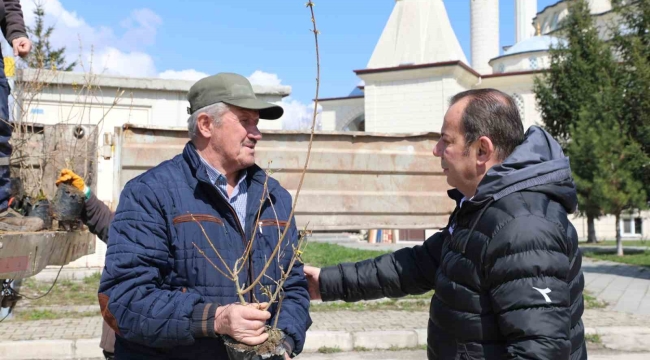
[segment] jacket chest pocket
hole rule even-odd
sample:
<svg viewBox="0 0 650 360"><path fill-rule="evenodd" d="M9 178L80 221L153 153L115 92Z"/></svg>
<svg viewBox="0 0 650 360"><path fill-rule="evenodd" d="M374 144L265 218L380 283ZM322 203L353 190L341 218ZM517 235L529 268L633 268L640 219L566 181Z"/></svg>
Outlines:
<svg viewBox="0 0 650 360"><path fill-rule="evenodd" d="M176 231L176 235L175 243L178 255L182 258L190 257L196 247L206 251L210 248L210 253L214 253L210 244L211 242L218 251L229 251L229 246L225 246L231 242L225 239L229 232L224 225L223 220L213 215L205 214L183 214L173 218L172 222Z"/></svg>
<svg viewBox="0 0 650 360"><path fill-rule="evenodd" d="M272 254L278 244L280 238L288 225L287 221L272 219L260 219L257 224L257 235L256 248L259 251L254 256L256 264L256 269L263 266L268 256ZM293 246L294 242L289 237L288 232L281 244L279 249L274 258L280 260L284 268L288 264L293 254ZM278 264L274 262L267 272L267 276L280 277Z"/></svg>
<svg viewBox="0 0 650 360"><path fill-rule="evenodd" d="M283 221L274 219L266 219L262 220L259 220L257 224L259 233L263 235L265 234L269 235L274 233L277 236L283 232L288 223L287 221Z"/></svg>
<svg viewBox="0 0 650 360"><path fill-rule="evenodd" d="M258 221L257 225L257 229L258 235L262 241L265 249L270 249L271 252L273 249L278 242L282 235L288 223L287 221L278 220L274 219L263 219ZM289 243L288 234L282 241L280 252Z"/></svg>

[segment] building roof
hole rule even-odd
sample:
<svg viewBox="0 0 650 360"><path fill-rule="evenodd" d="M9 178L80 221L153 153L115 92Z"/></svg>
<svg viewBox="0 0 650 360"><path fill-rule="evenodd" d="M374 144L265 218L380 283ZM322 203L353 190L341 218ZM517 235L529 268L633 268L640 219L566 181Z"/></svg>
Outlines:
<svg viewBox="0 0 650 360"><path fill-rule="evenodd" d="M367 65L367 69L389 68L407 65L415 65L454 61L461 61L467 64L467 59L451 26L444 4L442 0L395 0L395 6Z"/></svg>
<svg viewBox="0 0 650 360"><path fill-rule="evenodd" d="M506 56L511 55L522 53L537 51L548 51L551 46L556 46L564 41L559 38L547 35L542 36L535 36L524 40L507 49L502 56Z"/></svg>
<svg viewBox="0 0 650 360"><path fill-rule="evenodd" d="M357 75L361 75L379 73L411 70L442 67L458 66L476 77L480 77L481 75L468 65L460 61L447 61L445 62L429 63L414 65L405 65L392 67L380 68L367 69L353 70Z"/></svg>
<svg viewBox="0 0 650 360"><path fill-rule="evenodd" d="M187 92L196 81L170 79L129 77L112 75L75 72L57 71L27 68L16 71L16 82L36 82L57 85L77 85L81 86L89 84L96 86L107 88L150 90L177 92ZM282 85L274 86L263 86L252 84L254 92L258 95L272 95L284 97L290 95L292 90L291 86Z"/></svg>

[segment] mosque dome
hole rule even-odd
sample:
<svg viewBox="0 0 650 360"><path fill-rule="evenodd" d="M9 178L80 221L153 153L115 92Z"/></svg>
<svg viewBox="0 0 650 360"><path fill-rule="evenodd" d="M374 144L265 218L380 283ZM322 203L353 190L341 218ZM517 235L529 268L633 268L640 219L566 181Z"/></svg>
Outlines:
<svg viewBox="0 0 650 360"><path fill-rule="evenodd" d="M551 47L555 47L561 44L565 44L565 40L553 36L545 35L531 37L521 41L504 51L502 55L491 60L490 63L495 74L528 71L537 71L548 67L550 63L548 50L549 51Z"/></svg>
<svg viewBox="0 0 650 360"><path fill-rule="evenodd" d="M506 56L529 52L542 51L548 51L551 46L556 46L559 44L564 42L563 40L556 37L551 36L547 35L541 36L536 36L523 40L506 50L502 56Z"/></svg>

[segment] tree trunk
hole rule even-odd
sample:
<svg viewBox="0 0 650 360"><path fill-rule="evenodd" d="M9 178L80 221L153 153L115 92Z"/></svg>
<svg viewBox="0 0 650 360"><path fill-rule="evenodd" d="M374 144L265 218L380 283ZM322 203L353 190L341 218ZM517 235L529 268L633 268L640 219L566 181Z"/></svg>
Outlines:
<svg viewBox="0 0 650 360"><path fill-rule="evenodd" d="M617 254L618 256L622 256L624 255L622 241L621 235L620 220L620 214L616 214L615 218L616 224L616 234Z"/></svg>
<svg viewBox="0 0 650 360"><path fill-rule="evenodd" d="M588 237L587 242L590 243L597 243L597 240L595 228L595 217L592 215L587 215L588 227Z"/></svg>

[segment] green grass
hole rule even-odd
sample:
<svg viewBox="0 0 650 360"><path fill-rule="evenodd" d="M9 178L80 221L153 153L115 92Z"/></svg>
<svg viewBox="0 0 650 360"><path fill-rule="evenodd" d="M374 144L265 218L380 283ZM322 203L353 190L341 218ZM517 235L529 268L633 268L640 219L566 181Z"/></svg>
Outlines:
<svg viewBox="0 0 650 360"><path fill-rule="evenodd" d="M372 258L391 252L389 251L364 250L354 249L334 244L313 242L308 244L302 256L302 260L306 264L317 267L322 267L334 265L344 262L355 262Z"/></svg>
<svg viewBox="0 0 650 360"><path fill-rule="evenodd" d="M623 247L629 246L638 247L646 247L650 246L650 240L623 240ZM597 243L593 243L581 242L578 244L581 246L616 246L616 240L604 240L606 241L601 241Z"/></svg>
<svg viewBox="0 0 650 360"><path fill-rule="evenodd" d="M599 309L604 308L608 305L607 302L598 299L585 291L584 293L583 291L583 296L585 304L586 309Z"/></svg>
<svg viewBox="0 0 650 360"><path fill-rule="evenodd" d="M601 344L602 342L600 335L596 334L586 334L585 337L586 342L596 344Z"/></svg>
<svg viewBox="0 0 650 360"><path fill-rule="evenodd" d="M633 265L641 266L650 268L650 251L644 251L646 252L626 255L622 256L618 256L615 254L608 254L589 252L585 253L584 256L587 257L600 260L604 260L622 263Z"/></svg>
<svg viewBox="0 0 650 360"><path fill-rule="evenodd" d="M328 347L322 346L324 347L320 347L317 351L320 353L326 354L333 353L338 353L343 351L338 347Z"/></svg>
<svg viewBox="0 0 650 360"><path fill-rule="evenodd" d="M64 305L68 306L77 305L94 305L98 304L97 292L99 285L100 273L95 274L85 278L81 281L59 280L50 293L46 296L37 300L29 300L29 305L34 307ZM23 283L19 290L20 293L29 297L38 297L46 293L52 285L52 282L44 282L36 281L32 278L27 278Z"/></svg>
<svg viewBox="0 0 650 360"><path fill-rule="evenodd" d="M392 346L388 349L386 350L391 351L408 351L423 350L427 350L427 345L418 345L420 346L406 348L394 346Z"/></svg>
<svg viewBox="0 0 650 360"><path fill-rule="evenodd" d="M376 302L337 303L326 303L314 304L310 306L310 311L313 312L349 311L378 311L387 310L410 311L428 311L430 306L430 299L418 299L411 301L402 301L395 299L391 299L386 301Z"/></svg>
<svg viewBox="0 0 650 360"><path fill-rule="evenodd" d="M415 347L409 347L405 348L405 347L392 346L384 350L391 351L410 351L421 350L425 350L427 349L427 345L419 345ZM383 349L371 349L364 347L355 347L354 346L353 351L358 352L364 352L379 351Z"/></svg>
<svg viewBox="0 0 650 360"><path fill-rule="evenodd" d="M88 312L57 312L49 310L25 310L23 311L16 311L12 319L14 321L27 321L50 320L60 319L67 318L65 319L74 318L89 317L100 316L99 312L92 311Z"/></svg>

